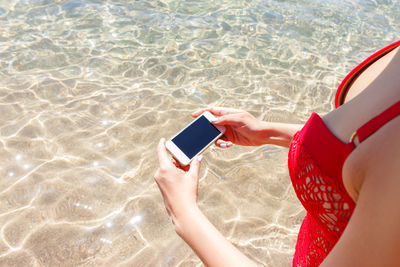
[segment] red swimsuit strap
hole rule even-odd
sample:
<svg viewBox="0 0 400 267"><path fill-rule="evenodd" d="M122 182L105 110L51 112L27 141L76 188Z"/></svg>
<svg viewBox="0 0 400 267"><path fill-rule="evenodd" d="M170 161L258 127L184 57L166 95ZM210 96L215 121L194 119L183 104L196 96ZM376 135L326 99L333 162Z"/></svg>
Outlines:
<svg viewBox="0 0 400 267"><path fill-rule="evenodd" d="M349 88L352 83L357 77L363 71L377 60L391 51L397 47L400 46L400 40L389 45L370 56L361 63L348 74L341 83L338 88L336 93L335 100L335 106L336 108L343 104L344 100L345 97Z"/></svg>
<svg viewBox="0 0 400 267"><path fill-rule="evenodd" d="M363 141L378 130L385 124L396 117L396 116L400 115L400 101L399 101L375 117L370 120L362 126L356 131L356 135L358 136L359 142Z"/></svg>

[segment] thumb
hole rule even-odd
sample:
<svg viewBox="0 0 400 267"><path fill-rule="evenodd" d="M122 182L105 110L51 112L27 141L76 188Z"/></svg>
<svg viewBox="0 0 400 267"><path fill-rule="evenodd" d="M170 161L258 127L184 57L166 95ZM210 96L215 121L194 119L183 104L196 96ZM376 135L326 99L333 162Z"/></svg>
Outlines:
<svg viewBox="0 0 400 267"><path fill-rule="evenodd" d="M190 168L188 172L190 176L195 176L197 178L199 173L201 162L203 156L202 155L198 155L194 160L193 159L190 165Z"/></svg>

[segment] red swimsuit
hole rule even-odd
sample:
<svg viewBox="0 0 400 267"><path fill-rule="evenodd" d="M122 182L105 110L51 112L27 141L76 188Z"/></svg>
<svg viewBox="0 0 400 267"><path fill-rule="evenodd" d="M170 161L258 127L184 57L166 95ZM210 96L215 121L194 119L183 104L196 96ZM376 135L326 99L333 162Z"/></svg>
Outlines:
<svg viewBox="0 0 400 267"><path fill-rule="evenodd" d="M355 147L352 142L344 143L329 130L322 119L314 112L302 129L294 135L289 150L288 164L290 176L297 196L307 211L307 215L304 219L299 233L293 262L293 266L319 266L339 239L345 228L355 208L355 203L348 194L343 184L342 177L342 167L347 157ZM360 73L374 62L400 45L400 40L372 55L348 74L339 87L336 96L335 102L336 108L342 103L348 88ZM356 131L360 143L393 118L400 114L400 100L398 102L368 122Z"/></svg>

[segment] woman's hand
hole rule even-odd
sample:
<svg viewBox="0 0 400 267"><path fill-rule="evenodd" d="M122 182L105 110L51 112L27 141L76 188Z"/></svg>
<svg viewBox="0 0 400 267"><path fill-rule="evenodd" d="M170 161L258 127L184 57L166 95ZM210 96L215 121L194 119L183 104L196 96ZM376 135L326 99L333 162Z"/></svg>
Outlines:
<svg viewBox="0 0 400 267"><path fill-rule="evenodd" d="M198 178L201 158L197 158L192 161L187 171L181 168L178 163L174 162L168 154L165 147L165 140L164 138L159 141L158 148L159 168L156 172L154 178L162 194L168 214L171 215L177 234L188 244L204 263L207 266L230 266L234 267L249 266L257 266L253 262L238 250L238 249L225 239L223 235L214 227L197 206Z"/></svg>
<svg viewBox="0 0 400 267"><path fill-rule="evenodd" d="M154 178L162 194L167 211L176 227L179 217L192 209L197 207L198 183L198 178L200 166L201 156L199 156L191 162L190 167L180 167L178 163L172 159L166 150L164 137L159 142L157 150L159 162L159 168L156 172Z"/></svg>
<svg viewBox="0 0 400 267"><path fill-rule="evenodd" d="M225 126L226 130L223 136L215 142L217 146L225 148L233 145L234 144L245 146L257 146L267 144L279 145L280 146L289 147L289 146L294 134L301 129L302 125L298 124L292 124L271 122L267 122L256 119L254 116L247 112L237 109L218 107L211 107L207 108L201 109L192 114L193 117L197 117L207 110L214 115L219 116L218 121L212 123L218 125Z"/></svg>
<svg viewBox="0 0 400 267"><path fill-rule="evenodd" d="M267 142L267 138L265 130L265 122L259 120L249 113L238 109L215 107L211 107L207 108L201 109L192 114L193 117L197 117L207 110L214 115L219 116L218 121L212 123L215 125L225 126L226 130L224 134L220 139L216 141L216 145L222 147L228 147L234 144L245 146L257 146L265 144Z"/></svg>

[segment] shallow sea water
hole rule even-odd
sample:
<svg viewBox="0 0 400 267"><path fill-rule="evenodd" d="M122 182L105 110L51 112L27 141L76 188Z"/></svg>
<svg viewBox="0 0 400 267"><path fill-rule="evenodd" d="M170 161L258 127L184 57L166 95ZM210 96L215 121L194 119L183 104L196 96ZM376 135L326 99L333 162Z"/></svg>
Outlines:
<svg viewBox="0 0 400 267"><path fill-rule="evenodd" d="M163 201L152 176L157 168L156 145L161 137L170 137L191 120L190 113L204 106L223 106L246 109L262 120L286 122L305 122L312 111L324 114L333 108L334 91L349 70L371 53L400 38L400 1L381 0L335 1L252 0L240 1L113 0L101 1L0 0L0 266L202 266L201 262L177 236L163 206ZM290 266L300 223L305 214L291 187L287 169L287 149L270 146L253 148L235 147L226 150L210 147L202 164L199 191L199 205L206 215L226 237L259 264L267 266Z"/></svg>

